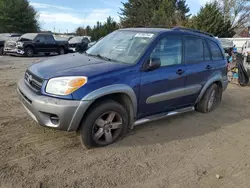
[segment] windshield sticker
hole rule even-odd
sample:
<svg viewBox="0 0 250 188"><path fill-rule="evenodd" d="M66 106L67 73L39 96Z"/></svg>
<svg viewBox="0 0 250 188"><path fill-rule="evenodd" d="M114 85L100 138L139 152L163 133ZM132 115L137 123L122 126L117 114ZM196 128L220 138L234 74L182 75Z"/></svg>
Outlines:
<svg viewBox="0 0 250 188"><path fill-rule="evenodd" d="M134 36L136 37L147 38L151 38L155 35L154 34L148 33L138 33Z"/></svg>

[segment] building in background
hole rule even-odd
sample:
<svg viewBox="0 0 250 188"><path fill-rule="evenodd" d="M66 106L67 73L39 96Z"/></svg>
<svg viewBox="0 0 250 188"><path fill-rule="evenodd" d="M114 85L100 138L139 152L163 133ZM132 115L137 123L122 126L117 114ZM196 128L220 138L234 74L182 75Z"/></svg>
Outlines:
<svg viewBox="0 0 250 188"><path fill-rule="evenodd" d="M232 37L235 38L250 38L250 27L241 27L239 28L238 28L235 30L236 34Z"/></svg>

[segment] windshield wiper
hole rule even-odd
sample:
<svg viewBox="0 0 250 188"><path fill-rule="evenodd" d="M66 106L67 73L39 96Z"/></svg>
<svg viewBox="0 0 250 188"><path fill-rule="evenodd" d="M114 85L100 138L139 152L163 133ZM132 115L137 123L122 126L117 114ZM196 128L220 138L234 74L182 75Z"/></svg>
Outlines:
<svg viewBox="0 0 250 188"><path fill-rule="evenodd" d="M90 54L85 52L88 56L97 57L104 60L108 61L112 61L112 59L105 57L99 54Z"/></svg>
<svg viewBox="0 0 250 188"><path fill-rule="evenodd" d="M103 59L107 61L111 61L113 60L107 57L105 57L99 54L95 55L99 58Z"/></svg>
<svg viewBox="0 0 250 188"><path fill-rule="evenodd" d="M99 54L90 54L85 51L85 54L87 54L87 56L97 57L104 60L113 62L122 63L120 61L116 60L103 56Z"/></svg>

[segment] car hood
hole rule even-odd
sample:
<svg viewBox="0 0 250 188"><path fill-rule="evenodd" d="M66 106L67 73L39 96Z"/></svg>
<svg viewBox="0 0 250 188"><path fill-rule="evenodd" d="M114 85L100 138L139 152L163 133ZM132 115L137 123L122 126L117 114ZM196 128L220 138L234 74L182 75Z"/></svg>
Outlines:
<svg viewBox="0 0 250 188"><path fill-rule="evenodd" d="M31 72L37 76L44 79L49 79L54 77L67 76L85 76L89 77L94 76L105 73L114 71L116 70L125 68L131 66L128 64L120 63L116 63L108 61L103 60L99 58L87 56L86 54L74 53L76 54L70 54L58 56L54 58L52 58L35 63L27 69Z"/></svg>

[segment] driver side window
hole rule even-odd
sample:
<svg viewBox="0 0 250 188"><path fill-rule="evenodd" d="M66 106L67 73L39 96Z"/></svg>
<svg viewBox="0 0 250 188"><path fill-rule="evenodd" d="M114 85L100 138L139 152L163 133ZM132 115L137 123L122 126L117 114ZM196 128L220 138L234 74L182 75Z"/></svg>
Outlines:
<svg viewBox="0 0 250 188"><path fill-rule="evenodd" d="M44 36L40 35L36 37L35 41L41 43L45 43L45 41L46 41Z"/></svg>
<svg viewBox="0 0 250 188"><path fill-rule="evenodd" d="M161 39L160 40L156 45L155 48L151 54L151 59L154 58L156 58L160 60L161 64L161 66L168 66L172 65L181 64L182 62L182 37L180 36L168 36Z"/></svg>

